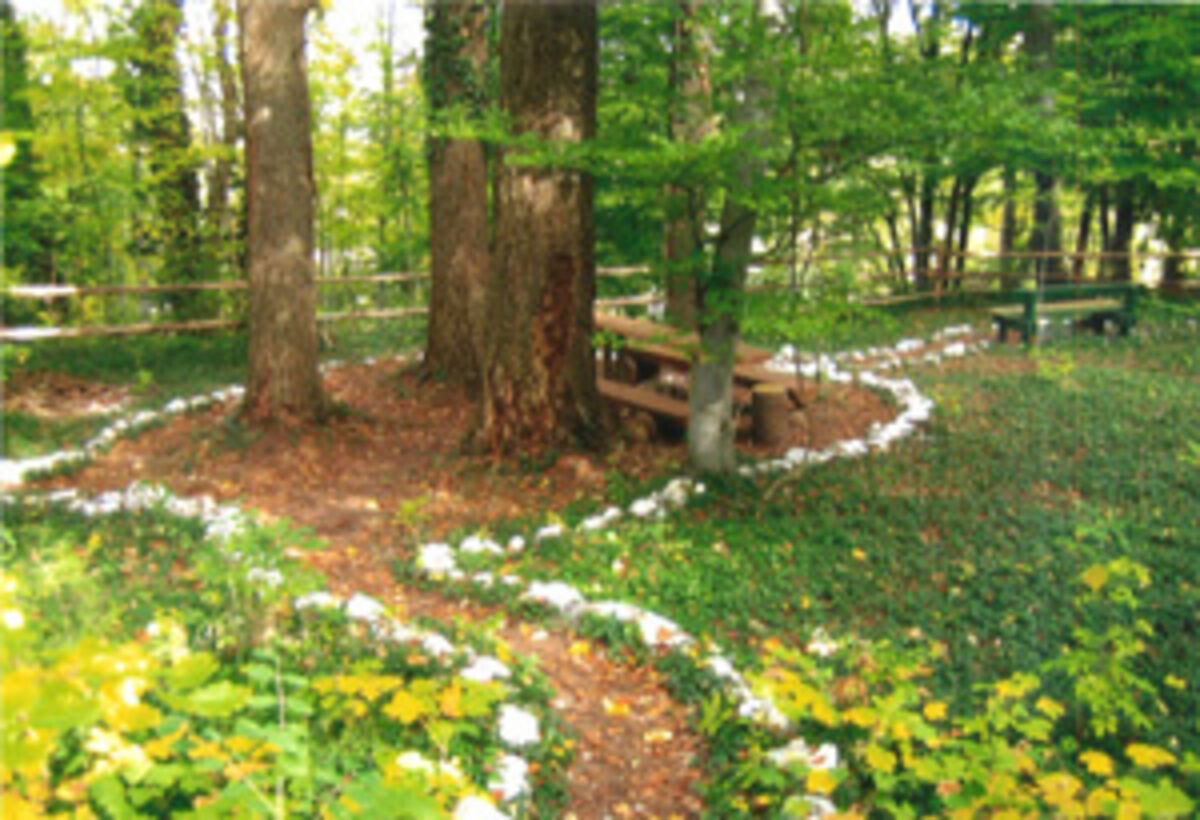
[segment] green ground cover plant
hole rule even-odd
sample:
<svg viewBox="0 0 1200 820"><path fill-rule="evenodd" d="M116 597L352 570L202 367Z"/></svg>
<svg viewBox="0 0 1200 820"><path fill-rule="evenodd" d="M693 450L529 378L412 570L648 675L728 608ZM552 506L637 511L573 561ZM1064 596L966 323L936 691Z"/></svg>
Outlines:
<svg viewBox="0 0 1200 820"><path fill-rule="evenodd" d="M629 600L674 619L692 634L725 647L746 665L756 662L764 644L802 650L818 626L830 635L933 647L922 689L960 716L980 706L979 688L1025 674L1037 676L1036 692L1063 706L1065 716L1049 736L1054 744L1112 719L1126 727L1125 739L1164 750L1178 763L1200 746L1199 662L1193 649L1200 609L1200 570L1195 559L1200 473L1193 465L1200 386L1186 356L1197 340L1190 315L1148 314L1131 340L1074 335L1027 352L1014 345L970 364L920 369L916 380L938 401L939 411L922 440L906 442L887 454L812 468L787 480L709 482L710 492L691 501L688 511L663 519L625 520L611 532L569 533L504 559L501 571L570 582L591 599ZM1136 585L1137 615L1116 634L1103 607L1078 605L1079 579L1089 572L1113 572L1114 562L1134 562L1147 581ZM1200 794L1195 766L1169 769L1170 789ZM1087 669L1102 670L1112 661L1112 680L1079 686ZM464 557L463 570L497 569L485 556ZM1106 753L1115 760L1125 747L1110 744ZM751 800L743 792L720 800Z"/></svg>
<svg viewBox="0 0 1200 820"><path fill-rule="evenodd" d="M0 573L3 762L0 777L7 812L88 810L110 817L166 816L181 813L209 816L441 817L459 802L495 789L507 763L496 731L497 712L517 703L541 713L550 692L529 662L510 657L483 629L456 636L480 650L500 652L512 674L503 680L460 675L469 658L460 650L438 651L415 637L384 641L346 608L296 605L323 580L283 553L312 548L315 542L284 524L248 527L223 542L206 535L202 523L156 510L90 518L54 506L20 502L6 508L4 565ZM520 752L540 769L532 804L552 813L562 797L561 771L569 758L570 742L552 720L541 719L541 732Z"/></svg>

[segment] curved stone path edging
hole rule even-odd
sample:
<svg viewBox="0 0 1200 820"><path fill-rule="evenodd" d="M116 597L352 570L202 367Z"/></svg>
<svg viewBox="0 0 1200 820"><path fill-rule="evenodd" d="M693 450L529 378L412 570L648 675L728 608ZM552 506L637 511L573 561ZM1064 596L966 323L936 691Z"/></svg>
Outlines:
<svg viewBox="0 0 1200 820"><path fill-rule="evenodd" d="M986 349L987 341L955 340L974 331L970 326L954 326L933 334L933 347L920 339L905 339L892 348L871 348L832 355L806 356L786 347L766 365L781 372L796 372L811 377L818 375L836 383L857 382L892 394L902 411L888 424L873 424L865 438L844 440L818 451L794 447L782 457L744 466L738 471L747 476L887 451L895 443L914 434L933 412L933 402L919 392L911 379L884 378L873 370L893 370L913 363L930 364ZM490 573L477 573L469 579L478 584L525 585L520 597L548 605L571 621L590 615L635 624L644 643L651 648L677 649L696 645L696 640L666 616L620 601L589 602L580 591L558 579L525 581L512 575L495 579ZM78 449L22 460L0 460L0 483L20 484L28 474L84 460L111 445L120 436L133 434L165 417L240 397L245 391L238 384L192 398L171 400L159 411L140 411L107 427ZM203 518L209 536L224 538L247 523L246 513L232 505L217 505L210 499L186 499L140 485L121 494L105 493L90 501L69 490L45 494L46 500L63 502L88 515L115 512L126 504L161 504L172 514ZM579 524L581 532L607 530L626 514L639 518L662 516L685 505L692 494L704 493L704 485L686 477L671 479L663 489L631 503L625 511L613 506ZM698 665L723 683L739 704L739 714L779 729L789 729L789 722L768 697L759 697L720 649L712 649ZM517 535L503 547L489 540L469 536L456 548L444 543L430 543L418 547L417 569L434 579L467 580L457 565L457 553L497 553L524 549L528 541ZM780 766L801 758L814 768L834 768L837 764L837 748L811 750L801 738L767 755ZM378 601L356 592L343 602L331 597L296 605L343 605L349 616L384 623L384 606ZM814 817L834 813L835 807L822 796L806 795ZM532 543L566 534L562 525L552 524L532 534ZM418 635L402 624L388 622L379 629L409 638ZM809 651L832 651L830 642L815 634ZM465 811L483 811L483 807L472 804ZM513 763L510 770L524 772L519 763ZM494 669L490 661L482 661L483 668ZM514 797L525 793L514 786ZM462 816L481 817L486 815L471 813Z"/></svg>
<svg viewBox="0 0 1200 820"><path fill-rule="evenodd" d="M59 504L88 518L160 509L177 518L198 520L204 527L204 537L223 546L255 522L238 505L218 504L208 497L190 498L175 496L163 487L137 482L120 492L109 491L87 499L73 489L24 496L21 501ZM462 663L452 674L478 683L501 682L513 677L509 666L493 655L481 655L470 647L458 647L438 632L417 628L389 616L386 607L379 600L358 591L344 599L322 590L295 597L291 604L296 610L334 608L341 609L349 620L365 623L375 639L417 646L434 658ZM510 816L496 806L520 813L525 808L532 793L529 762L519 751L541 740L540 722L535 714L517 703L502 702L499 707L495 732L504 750L492 763L493 776L485 786L496 802L475 793L460 798L454 810L454 820L499 820ZM452 762L430 760L415 752L407 752L397 757L397 766L464 777ZM245 573L246 581L275 587L283 581L278 568L248 564ZM0 503L13 503L18 498L9 493L0 493ZM228 555L235 564L243 559L235 550Z"/></svg>
<svg viewBox="0 0 1200 820"><path fill-rule="evenodd" d="M940 349L928 349L917 359L910 355L927 347L921 339L905 339L892 349L873 348L831 356L797 357L791 349L783 350L765 366L783 372L799 371L808 378L819 375L835 383L858 382L870 388L886 391L901 405L901 412L888 424L873 424L865 438L839 441L821 450L793 447L782 457L740 467L738 472L745 477L886 451L895 443L912 435L929 419L935 403L918 391L912 380L880 377L865 365L880 361L888 370L913 361L930 365L987 349L987 340L955 340L974 332L968 324L939 330L932 341L944 344ZM491 554L497 556L525 550L529 539L516 534L504 545L472 534L455 547L441 541L420 545L415 562L417 571L433 580L464 581L487 587L495 583L522 588L519 598L544 604L573 623L588 615L635 625L643 643L650 649L675 650L697 646L696 639L667 617L631 603L611 600L589 601L579 589L559 579L525 581L516 575L495 576L485 570L468 576L458 565L458 555ZM738 704L738 715L784 731L793 727L769 697L757 695L726 654L718 648L706 647L708 653L697 665L720 681ZM625 511L613 505L577 525L579 533L608 531L627 514L635 518L661 517L686 505L690 496L705 493L704 484L685 477L675 477L660 490L630 503ZM837 768L838 751L829 744L813 749L800 737L766 756L780 767L801 759L811 768ZM820 795L805 795L814 817L835 813L837 807ZM818 628L808 645L809 652L831 654L837 647ZM565 527L555 522L532 533L532 544L566 535ZM842 364L859 367L856 373L840 368Z"/></svg>

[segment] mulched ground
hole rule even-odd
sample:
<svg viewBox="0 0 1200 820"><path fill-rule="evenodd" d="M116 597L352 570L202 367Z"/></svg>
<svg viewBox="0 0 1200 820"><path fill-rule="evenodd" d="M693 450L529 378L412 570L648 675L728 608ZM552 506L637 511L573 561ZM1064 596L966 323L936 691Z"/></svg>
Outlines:
<svg viewBox="0 0 1200 820"><path fill-rule="evenodd" d="M607 471L638 478L682 473L686 452L682 443L649 439L647 419L618 417L607 453L564 455L546 469L524 470L513 463L462 453L460 446L474 423L472 397L441 384L423 381L396 361L341 367L326 374L327 391L349 411L324 426L254 431L239 425L233 404L184 415L122 442L77 473L39 482L41 488L121 489L136 479L161 483L180 496L204 494L257 509L265 518L286 518L316 531L330 546L308 558L329 577L331 589L344 595L360 589L385 601L405 616L482 618L488 611L473 603L398 585L390 570L395 560L409 558L415 546L463 526L479 526L508 517L559 509L577 499L605 500ZM685 709L669 697L655 671L606 657L600 649L571 652L576 636L509 620L499 631L514 651L536 657L557 690L555 707L576 732L577 757L570 774L570 810L579 818L696 816L703 809L694 787L699 778L704 746L687 725ZM885 421L895 413L881 396L856 386L805 386L806 405L790 444L817 447L864 433L872 421ZM56 408L84 410L96 397L71 380L71 390L57 397ZM6 401L21 404L24 385L52 385L53 377L13 379Z"/></svg>

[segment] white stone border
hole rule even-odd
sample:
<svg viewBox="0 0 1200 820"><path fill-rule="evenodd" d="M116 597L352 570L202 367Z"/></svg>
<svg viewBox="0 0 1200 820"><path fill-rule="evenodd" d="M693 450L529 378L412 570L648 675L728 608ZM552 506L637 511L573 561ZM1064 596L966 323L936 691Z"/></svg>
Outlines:
<svg viewBox="0 0 1200 820"><path fill-rule="evenodd" d="M780 372L797 372L812 379L819 375L837 384L857 382L892 394L902 411L884 426L873 422L865 438L846 439L817 451L800 447L790 449L783 457L740 467L738 473L746 477L888 450L895 442L913 435L930 417L935 403L919 392L911 379L887 379L864 367L869 361L876 370L892 370L912 364L934 364L988 348L989 342L949 341L975 332L970 325L955 325L936 332L931 339L942 348L914 356L928 344L919 338L903 339L891 348L872 347L829 355L799 354L787 344L765 366ZM589 614L637 625L643 643L650 648L676 649L697 643L677 623L655 612L621 601L589 602L582 592L565 582L531 580L519 597L547 605L573 621ZM160 503L175 515L200 517L205 523L207 537L224 538L246 525L246 514L233 505L216 505L210 498L180 499L161 488L135 483L123 493L105 493L88 502L72 489L46 495L90 516L125 509L142 509ZM236 385L188 399L173 399L159 411L140 411L105 428L80 448L23 460L0 460L0 482L19 484L28 473L86 459L97 450L164 417L243 396L245 388ZM417 569L434 579L465 580L466 574L457 566L457 554L517 552L525 548L526 539L517 534L505 546L471 535L455 548L440 541L418 547ZM725 655L715 649L701 664L724 683L739 704L738 715L784 731L791 726L771 698L757 695ZM383 604L357 592L344 606L349 617L369 621L378 635L397 640L432 640L444 652L454 650L442 636L424 637L404 625L385 619ZM631 502L626 512L637 518L664 517L670 510L684 506L691 495L704 493L705 485L685 477L675 477L660 490ZM580 523L579 532L604 531L626 513L612 506ZM809 748L801 738L767 756L781 766ZM835 807L826 799L816 795L804 795L815 817L834 813ZM533 542L566 535L563 525L554 522L536 531ZM509 715L514 741L529 737L527 718ZM808 650L823 655L836 647L822 634L814 633ZM470 579L481 586L491 586L496 580L490 572L479 572ZM501 766L503 772L527 771L522 759ZM491 672L503 666L497 659L473 659ZM297 599L296 605L341 605L332 596L317 603ZM454 817L485 816L460 804ZM525 584L517 575L505 575L499 581L513 587ZM250 568L259 580L271 582L270 570ZM339 362L328 362L322 369L343 365ZM822 745L822 760L830 756Z"/></svg>
<svg viewBox="0 0 1200 820"><path fill-rule="evenodd" d="M868 369L844 370L876 359L881 369L892 369L909 364L931 364L985 350L989 342L948 341L973 333L971 325L957 325L934 333L933 342L944 345L919 357L901 358L927 347L921 339L904 339L891 348L871 348L828 356L798 355L787 346L765 365L779 372L799 372L810 378L820 375L834 383L857 383L890 393L902 409L888 424L873 423L865 437L839 441L819 451L793 447L782 457L740 467L738 472L746 477L886 451L895 443L914 434L931 416L935 402L920 393L911 379L885 378ZM667 617L627 602L607 600L592 602L578 589L562 580L530 580L527 585L518 575L504 575L498 580L506 586L525 587L519 598L544 604L574 623L587 614L636 625L643 644L652 649L676 649L696 645L696 639ZM705 493L705 485L686 477L675 477L660 490L631 502L625 510L612 506L583 520L576 528L579 533L604 532L627 514L636 518L665 517L669 511L683 507L691 496ZM472 534L455 547L441 541L418 546L415 568L429 578L463 582L468 576L458 565L458 554L502 554L524 550L527 540L521 535L513 536L505 546ZM738 715L787 731L792 725L769 696L758 696L726 655L716 648L699 664L721 681L738 704ZM837 768L838 749L828 743L813 751L801 737L769 753L766 757L781 768L801 758L812 768ZM818 627L810 638L807 651L820 655L832 654L838 646ZM836 813L836 806L820 795L804 795L813 818ZM534 543L566 535L564 526L554 522L539 529L533 536ZM497 581L490 572L477 572L469 580L488 588Z"/></svg>
<svg viewBox="0 0 1200 820"><path fill-rule="evenodd" d="M139 512L160 508L172 516L199 520L204 526L204 537L223 545L254 523L252 517L236 505L220 505L208 496L190 498L176 496L161 486L135 482L122 491L108 491L89 498L72 488L18 498L12 493L0 492L0 504L19 503L23 500L61 505L87 517L109 516L121 512ZM419 629L388 616L383 603L358 591L345 601L321 589L295 598L292 603L294 609L340 608L350 620L366 623L374 637L382 641L415 644L437 659L461 656L467 662L451 674L478 683L505 681L513 676L508 666L492 655L479 655L472 647L458 648L440 633ZM495 759L495 776L485 785L489 795L499 795L501 804L519 813L532 793L528 761L516 752L542 740L538 716L515 703L500 703L496 725L497 737L506 751ZM469 794L458 801L453 816L462 820L509 818L488 798ZM397 760L398 765L430 771L459 772L452 761L429 761L415 752L405 752ZM245 577L247 581L275 588L284 580L278 569L248 566ZM230 558L238 562L242 557L234 551Z"/></svg>

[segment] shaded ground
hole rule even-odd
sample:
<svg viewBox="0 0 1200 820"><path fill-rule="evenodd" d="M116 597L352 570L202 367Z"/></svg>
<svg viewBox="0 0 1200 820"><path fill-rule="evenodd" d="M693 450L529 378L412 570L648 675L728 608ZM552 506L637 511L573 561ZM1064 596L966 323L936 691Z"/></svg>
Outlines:
<svg viewBox="0 0 1200 820"><path fill-rule="evenodd" d="M593 455L568 454L546 467L508 463L460 453L458 446L472 426L472 397L436 383L423 382L394 362L343 367L326 375L327 389L348 411L324 427L252 431L239 425L232 404L178 417L123 442L77 473L40 482L40 487L76 487L87 490L121 489L136 479L162 483L179 495L205 494L258 509L265 518L288 518L329 540L329 548L307 558L328 575L332 589L344 595L360 589L394 606L402 616L482 617L487 611L477 605L397 585L390 570L395 559L409 558L414 545L464 527L559 509L576 500L605 500L610 470L628 480L680 472L685 454L682 443L646 440L647 420L623 418L608 453ZM610 659L594 648L584 652L571 634L547 631L508 619L499 632L514 651L536 657L557 691L555 707L577 733L577 758L570 775L570 806L577 817L698 815L702 807L693 788L700 776L701 740L687 728L685 709L669 697L653 670ZM870 423L894 414L882 397L858 387L808 385L806 408L792 443L814 448L865 432ZM9 387L21 402L21 381Z"/></svg>

